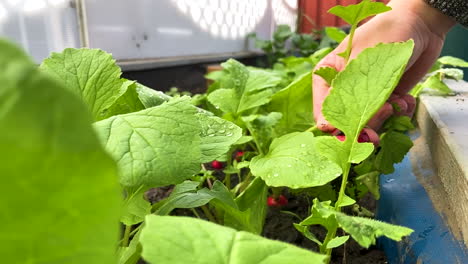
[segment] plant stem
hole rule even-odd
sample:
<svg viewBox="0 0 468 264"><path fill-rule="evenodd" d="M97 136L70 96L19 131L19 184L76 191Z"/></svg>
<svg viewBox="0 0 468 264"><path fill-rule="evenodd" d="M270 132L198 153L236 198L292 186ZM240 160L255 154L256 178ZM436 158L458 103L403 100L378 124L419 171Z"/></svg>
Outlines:
<svg viewBox="0 0 468 264"><path fill-rule="evenodd" d="M348 177L351 165L350 163L347 163L345 167L344 167L341 185L338 198L335 204L335 210L339 212L341 211L340 205L345 194L346 187L348 179Z"/></svg>
<svg viewBox="0 0 468 264"><path fill-rule="evenodd" d="M350 55L351 55L353 40L355 32L357 28L357 25L352 25L351 29L350 30L350 34L348 39L347 48L345 52L345 63L346 65L349 61Z"/></svg>
<svg viewBox="0 0 468 264"><path fill-rule="evenodd" d="M313 132L317 130L317 126L315 126L317 125L313 126L307 129L305 132Z"/></svg>
<svg viewBox="0 0 468 264"><path fill-rule="evenodd" d="M217 223L216 219L215 218L209 209L206 205L202 205L204 206L201 206L201 208L203 211L205 215L211 222L216 223Z"/></svg>
<svg viewBox="0 0 468 264"><path fill-rule="evenodd" d="M198 213L195 208L191 208L191 210L196 217L200 219L201 218L199 214Z"/></svg>
<svg viewBox="0 0 468 264"><path fill-rule="evenodd" d="M239 189L239 193L242 193L247 187L249 183L250 178L252 177L252 172L251 174L250 170L246 177L243 181L242 184Z"/></svg>
<svg viewBox="0 0 468 264"><path fill-rule="evenodd" d="M128 247L129 245L130 235L132 226L130 225L126 225L125 227L123 240L122 242L122 246L124 247Z"/></svg>
<svg viewBox="0 0 468 264"><path fill-rule="evenodd" d="M342 182L341 184L338 198L335 204L335 209L338 213L339 212L341 211L341 207L339 206L341 203L345 194L348 178L351 166L351 164L347 163L344 168L342 178ZM332 249L326 249L326 245L327 245L329 241L335 238L338 226L336 226L329 230L328 231L326 237L323 243L323 245L320 249L321 253L326 253L327 256L331 257Z"/></svg>

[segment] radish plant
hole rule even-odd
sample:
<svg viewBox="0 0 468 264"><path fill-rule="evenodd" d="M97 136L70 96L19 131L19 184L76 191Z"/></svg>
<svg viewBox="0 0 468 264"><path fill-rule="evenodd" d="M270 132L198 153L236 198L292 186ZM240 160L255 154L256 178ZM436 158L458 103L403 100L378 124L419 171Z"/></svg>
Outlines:
<svg viewBox="0 0 468 264"><path fill-rule="evenodd" d="M365 50L355 60L349 60L352 43L343 54L348 66L340 73L331 68L311 69L332 49L324 48L305 58L284 58L281 65L272 69L248 67L232 58L222 64L224 70L207 75L214 81L205 94L192 98L174 93L172 97L121 77L121 71L110 55L100 50L69 49L53 54L38 67L19 49L9 42L0 41L0 126L2 133L0 144L4 149L0 174L9 176L3 187L0 238L4 262L105 263L136 263L142 258L149 263L186 263L198 259L210 263L328 263L332 249L342 245L352 238L365 248L374 245L377 237L384 236L397 240L412 233L410 229L376 221L361 216L371 214L361 207L358 216L345 215L343 208L356 205L356 201L367 191L379 197L378 175L394 172L393 164L401 161L413 144L404 132L413 128L410 118L396 115L386 122L379 147L373 146L361 133L368 121L390 96L405 68L413 48L413 42L382 44ZM287 206L286 188L292 192L313 190L311 215L295 225L296 229L319 246L320 254L261 236L268 210ZM333 87L323 106L323 112L328 121L343 133L337 137L316 131L313 118L311 84L312 74L320 75ZM358 4L329 10L351 24L350 43L359 22L369 16L388 11L389 7L365 0ZM439 65L463 65L459 60L445 57L429 76L461 76L457 73ZM147 196L149 188L167 188L162 198L151 203ZM327 231L326 238L317 237L310 226L322 225ZM340 228L349 235L336 236Z"/></svg>

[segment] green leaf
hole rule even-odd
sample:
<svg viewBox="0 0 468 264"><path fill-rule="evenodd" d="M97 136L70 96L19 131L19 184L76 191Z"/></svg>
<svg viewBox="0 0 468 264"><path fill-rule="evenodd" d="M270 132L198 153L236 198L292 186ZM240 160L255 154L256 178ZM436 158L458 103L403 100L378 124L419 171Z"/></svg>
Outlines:
<svg viewBox="0 0 468 264"><path fill-rule="evenodd" d="M412 229L400 226L390 224L371 219L370 218L358 217L349 216L342 213L336 213L336 218L339 225L344 231L348 233L363 247L367 248L371 245L374 245L376 242L376 238L383 236L391 239L396 241L400 241L404 236L410 235L413 231Z"/></svg>
<svg viewBox="0 0 468 264"><path fill-rule="evenodd" d="M391 8L383 3L377 2L372 2L369 0L364 0L357 4L353 5L343 6L338 5L330 9L328 12L337 16L341 18L349 24L353 26L359 24L363 20L371 16L386 12L391 10Z"/></svg>
<svg viewBox="0 0 468 264"><path fill-rule="evenodd" d="M347 34L342 30L336 27L325 27L325 32L328 37L334 41L338 43L340 43L346 38Z"/></svg>
<svg viewBox="0 0 468 264"><path fill-rule="evenodd" d="M311 233L308 226L305 226L298 224L295 223L293 224L297 231L298 231L301 233L308 239L320 246L324 245L323 244L313 233Z"/></svg>
<svg viewBox="0 0 468 264"><path fill-rule="evenodd" d="M140 261L142 249L141 245L139 241L139 238L141 231L138 231L132 238L128 247L119 247L118 251L117 252L118 259L117 263L120 264L136 264Z"/></svg>
<svg viewBox="0 0 468 264"><path fill-rule="evenodd" d="M0 128L2 132L0 143L2 147L0 173L4 180L1 186L0 243L2 247L2 263L100 263L115 263L115 249L118 239L118 221L120 214L120 197L116 165L101 146L91 126L92 119L86 107L77 96L42 72L37 67L21 50L8 42L0 39Z"/></svg>
<svg viewBox="0 0 468 264"><path fill-rule="evenodd" d="M371 245L375 244L377 238L383 236L399 242L403 237L411 234L414 230L404 227L390 224L367 218L350 216L340 212L337 212L326 203L320 202L315 198L313 210L321 215L323 218L330 217L334 217L341 228L350 235L363 247L367 248ZM306 218L303 222L307 222Z"/></svg>
<svg viewBox="0 0 468 264"><path fill-rule="evenodd" d="M356 203L356 201L350 197L345 194L344 195L340 204L339 203L339 207L344 207L352 205Z"/></svg>
<svg viewBox="0 0 468 264"><path fill-rule="evenodd" d="M269 112L280 112L283 116L276 128L278 135L283 135L292 132L302 131L314 125L313 117L311 81L312 76L310 72L308 72L300 77L285 88L278 92L273 96L271 101L266 107Z"/></svg>
<svg viewBox="0 0 468 264"><path fill-rule="evenodd" d="M442 64L445 65L447 65L455 67L468 67L468 62L467 62L462 59L450 56L442 56L444 57L440 57L437 61Z"/></svg>
<svg viewBox="0 0 468 264"><path fill-rule="evenodd" d="M377 200L380 199L380 191L379 178L380 172L376 171L373 171L359 176L355 179L363 183L374 196Z"/></svg>
<svg viewBox="0 0 468 264"><path fill-rule="evenodd" d="M102 112L102 117L107 118L115 115L124 114L128 113L135 112L145 109L145 107L140 100L136 89L138 85L134 81L130 81L126 80L122 85L126 88L122 89L126 91L107 109Z"/></svg>
<svg viewBox="0 0 468 264"><path fill-rule="evenodd" d="M332 212L334 212L334 208L331 205L330 201L323 202L319 202L318 199L314 199L314 204L312 208L312 212L310 216L303 220L300 224L305 226L312 225L320 225L324 227L328 230L332 230L337 228L337 223Z"/></svg>
<svg viewBox="0 0 468 264"><path fill-rule="evenodd" d="M335 68L327 67L322 67L315 71L314 70L314 74L321 76L327 83L329 85L331 85L333 81L338 73L338 72Z"/></svg>
<svg viewBox="0 0 468 264"><path fill-rule="evenodd" d="M41 70L51 75L80 97L86 103L92 114L95 120L100 120L106 117L106 112L125 91L126 87L123 86L124 80L120 78L121 71L110 54L98 49L77 49L67 48L61 53L54 53L48 58L44 60L40 67Z"/></svg>
<svg viewBox="0 0 468 264"><path fill-rule="evenodd" d="M148 108L161 105L165 102L170 101L171 97L159 91L156 91L139 83L136 83L136 90L138 94L138 96L141 102L144 106L146 108Z"/></svg>
<svg viewBox="0 0 468 264"><path fill-rule="evenodd" d="M252 141L253 139L253 137L251 136L242 136L237 140L239 141L236 141L234 145L242 145Z"/></svg>
<svg viewBox="0 0 468 264"><path fill-rule="evenodd" d="M463 79L464 73L462 70L454 68L444 68L436 71L435 72L437 75L438 73L441 78L439 79L451 79L459 81Z"/></svg>
<svg viewBox="0 0 468 264"><path fill-rule="evenodd" d="M235 144L242 136L242 129L230 122L215 116L208 112L202 112L197 114L201 130L201 151L202 155L201 160L202 163L209 162L217 159L229 151L230 147Z"/></svg>
<svg viewBox="0 0 468 264"><path fill-rule="evenodd" d="M180 183L192 176L200 170L200 164L220 156L228 150L230 145L236 142L241 135L240 128L190 104L188 97L174 99L159 106L128 114L116 116L97 122L95 127L108 151L118 162L121 172L120 183L127 187L137 187L143 185L156 187Z"/></svg>
<svg viewBox="0 0 468 264"><path fill-rule="evenodd" d="M336 248L342 245L348 241L349 237L350 236L339 236L341 237L336 237L332 239L327 243L326 247L327 249Z"/></svg>
<svg viewBox="0 0 468 264"><path fill-rule="evenodd" d="M198 190L196 189L199 184L198 182L185 181L177 186L171 194L162 204L154 213L158 215L167 215L171 213L171 211L177 208L195 208L207 204L214 199L217 199L225 205L233 208L238 209L237 205L228 189L220 182L216 181L213 186L212 190L205 188Z"/></svg>
<svg viewBox="0 0 468 264"><path fill-rule="evenodd" d="M129 194L129 196L125 199L124 204L124 211L120 221L125 225L129 226L134 225L140 223L144 221L145 216L151 213L151 203L144 199L144 195L147 189L142 187L138 189L134 192Z"/></svg>
<svg viewBox="0 0 468 264"><path fill-rule="evenodd" d="M453 93L453 92L442 80L440 75L438 74L431 76L424 81L422 85L422 89L427 88L435 90L440 93L444 95L454 94Z"/></svg>
<svg viewBox="0 0 468 264"><path fill-rule="evenodd" d="M271 89L280 83L281 79L272 73L262 70L250 70L242 64L233 59L231 59L222 64L224 71L228 73L220 81L220 88L214 91L208 95L208 101L221 110L226 113L240 114L245 111L268 103L273 92Z"/></svg>
<svg viewBox="0 0 468 264"><path fill-rule="evenodd" d="M252 233L260 235L262 232L267 212L267 202L268 188L263 180L257 177L249 185L235 200L238 207L242 214L230 214L231 210L227 211L225 217L224 216L225 225L241 230L248 231ZM238 221L237 216L242 216L241 219L247 219L245 220Z"/></svg>
<svg viewBox="0 0 468 264"><path fill-rule="evenodd" d="M254 115L243 117L241 118L246 124L255 141L259 146L263 152L267 151L272 139L277 137L276 132L274 128L281 119L283 114L276 112L271 112L267 115Z"/></svg>
<svg viewBox="0 0 468 264"><path fill-rule="evenodd" d="M267 239L244 231L239 231L194 218L165 216L153 216L147 217L141 236L141 241L143 248L142 257L150 263L166 264L164 263L179 264L191 263L195 260L201 263L228 264L256 263L260 264L309 263L325 263L326 257L322 255L281 242Z"/></svg>
<svg viewBox="0 0 468 264"><path fill-rule="evenodd" d="M314 147L315 143L315 139L312 133L306 132L294 132L281 137L274 139L267 154L254 157L251 162L250 167L253 175L260 177L265 181L267 185L276 187L285 186L292 188L303 188L323 185L331 181L341 175L341 169L335 164L317 153Z"/></svg>
<svg viewBox="0 0 468 264"><path fill-rule="evenodd" d="M327 120L346 135L346 139L343 143L333 137L321 137L317 142L318 149L321 154L336 162L343 168L349 163L359 163L372 153L374 147L369 143L358 143L357 138L364 127L385 102L393 91L404 71L411 54L414 45L412 40L402 43L380 44L373 48L365 49L356 59L351 61L343 71L334 79L330 93L324 101L322 112Z"/></svg>
<svg viewBox="0 0 468 264"><path fill-rule="evenodd" d="M406 132L406 131L414 129L414 126L412 122L410 117L406 116L392 116L385 122L384 127L385 130L394 130L402 132Z"/></svg>
<svg viewBox="0 0 468 264"><path fill-rule="evenodd" d="M401 162L413 145L413 144L409 136L399 132L389 131L382 135L380 146L382 146L380 150L377 154L375 161L375 166L381 173L385 174L389 174L394 172L394 164Z"/></svg>
<svg viewBox="0 0 468 264"><path fill-rule="evenodd" d="M183 98L172 100L159 106L128 114L116 116L95 123L95 127L108 151L118 163L121 172L120 179L121 184L127 187L135 187L143 185L156 187L179 183L187 179L199 171L202 154L200 147L202 143L200 136L201 132L196 115L198 111Z"/></svg>
<svg viewBox="0 0 468 264"><path fill-rule="evenodd" d="M422 83L419 83L413 87L408 94L416 98L418 98L422 91L423 91L424 87Z"/></svg>

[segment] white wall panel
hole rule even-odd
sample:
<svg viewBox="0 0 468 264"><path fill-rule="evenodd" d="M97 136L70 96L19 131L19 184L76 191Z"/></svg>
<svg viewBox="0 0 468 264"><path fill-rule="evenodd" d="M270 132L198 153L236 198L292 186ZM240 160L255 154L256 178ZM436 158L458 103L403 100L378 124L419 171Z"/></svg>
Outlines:
<svg viewBox="0 0 468 264"><path fill-rule="evenodd" d="M60 51L67 47L79 47L79 34L75 8L72 1L64 0L0 0L0 37L5 37L19 44L39 63L53 51Z"/></svg>
<svg viewBox="0 0 468 264"><path fill-rule="evenodd" d="M198 55L233 52L247 51L246 34L255 31L260 37L269 38L276 23L286 23L294 25L297 6L297 0L160 0L85 0L89 35L89 46L95 48L100 48L112 53L117 59L124 60L164 58L164 57Z"/></svg>

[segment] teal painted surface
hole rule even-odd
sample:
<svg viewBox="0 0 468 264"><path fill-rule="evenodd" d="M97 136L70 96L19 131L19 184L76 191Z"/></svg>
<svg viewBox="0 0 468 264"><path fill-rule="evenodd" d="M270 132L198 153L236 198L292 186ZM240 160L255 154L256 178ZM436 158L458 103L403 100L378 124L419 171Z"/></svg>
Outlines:
<svg viewBox="0 0 468 264"><path fill-rule="evenodd" d="M414 173L410 158L411 153L409 153L402 162L396 165L394 173L387 175L381 175L380 180L380 191L381 197L377 204L377 209L376 218L383 221L412 228L415 232L401 242L396 242L383 237L379 239L378 244L384 251L390 264L468 264L468 248L464 245L462 241L457 240L451 232L441 216L435 209L432 202L424 188L417 179ZM432 171L428 170L420 170L421 176L431 175ZM418 132L412 135L413 140L420 136Z"/></svg>
<svg viewBox="0 0 468 264"><path fill-rule="evenodd" d="M452 29L447 35L444 47L441 55L444 56L448 55L458 57L468 61L468 29L458 25ZM468 69L464 69L464 80L468 81Z"/></svg>

